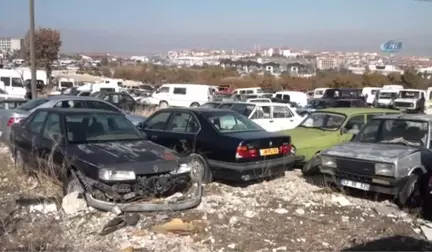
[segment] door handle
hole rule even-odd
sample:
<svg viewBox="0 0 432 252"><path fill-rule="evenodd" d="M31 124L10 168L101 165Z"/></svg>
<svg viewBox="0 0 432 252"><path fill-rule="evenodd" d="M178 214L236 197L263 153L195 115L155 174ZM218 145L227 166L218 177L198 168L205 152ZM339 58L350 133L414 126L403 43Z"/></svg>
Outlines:
<svg viewBox="0 0 432 252"><path fill-rule="evenodd" d="M272 123L275 121L271 120L268 122Z"/></svg>
<svg viewBox="0 0 432 252"><path fill-rule="evenodd" d="M159 138L155 135L153 135L149 138L152 140L155 140Z"/></svg>
<svg viewBox="0 0 432 252"><path fill-rule="evenodd" d="M288 121L292 122L295 120L291 119Z"/></svg>

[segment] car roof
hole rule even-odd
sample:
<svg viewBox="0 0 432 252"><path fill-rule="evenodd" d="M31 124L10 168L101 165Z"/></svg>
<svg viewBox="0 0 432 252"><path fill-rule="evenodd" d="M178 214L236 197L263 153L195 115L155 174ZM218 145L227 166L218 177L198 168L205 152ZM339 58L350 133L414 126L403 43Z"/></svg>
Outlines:
<svg viewBox="0 0 432 252"><path fill-rule="evenodd" d="M424 114L388 114L386 115L385 115L374 117L375 120L375 118L380 119L391 119L414 120L418 120L423 121L432 122L432 115Z"/></svg>
<svg viewBox="0 0 432 252"><path fill-rule="evenodd" d="M359 114L377 113L388 112L392 112L397 114L400 113L399 111L390 109L370 108L356 108L353 107L349 108L327 108L318 110L315 112L329 112L343 114L350 116L350 115Z"/></svg>
<svg viewBox="0 0 432 252"><path fill-rule="evenodd" d="M53 96L45 97L45 99L50 100L58 101L67 100L95 100L100 101L100 99L90 96L82 96L64 95L55 95Z"/></svg>
<svg viewBox="0 0 432 252"><path fill-rule="evenodd" d="M195 113L200 114L204 112L223 112L236 113L235 111L228 109L211 108L195 107L196 108L178 107L177 108L171 107L173 108L169 108L158 110L159 111L186 111Z"/></svg>
<svg viewBox="0 0 432 252"><path fill-rule="evenodd" d="M80 114L84 113L91 114L95 113L112 114L119 114L123 115L123 114L118 112L105 110L96 109L78 108L42 108L35 110L37 111L56 112L56 113L69 114L80 113Z"/></svg>

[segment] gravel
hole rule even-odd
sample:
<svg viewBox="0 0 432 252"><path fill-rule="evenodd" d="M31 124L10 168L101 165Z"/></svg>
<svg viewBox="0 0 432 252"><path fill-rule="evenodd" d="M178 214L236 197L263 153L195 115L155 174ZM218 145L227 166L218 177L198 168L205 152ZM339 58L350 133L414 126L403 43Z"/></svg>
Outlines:
<svg viewBox="0 0 432 252"><path fill-rule="evenodd" d="M21 250L60 251L81 250L128 251L297 251L315 250L326 251L356 249L369 250L368 243L375 250L389 250L393 245L395 250L404 250L401 245L411 250L432 250L431 244L426 242L422 231L427 226L432 224L413 214L405 213L393 205L390 199L356 193L351 196L306 182L299 171L289 171L282 177L244 187L237 187L215 182L205 187L205 195L197 208L182 212L141 213L139 222L133 226L128 226L105 236L98 235L104 226L118 214L110 212L101 212L91 208L81 206L75 215L66 215L61 206L62 199L48 194L43 185L43 181L36 183L17 173L6 157L4 163L10 163L0 170L0 244L4 244L0 250ZM151 227L168 223L174 219L178 219L173 230L166 232L157 231ZM385 240L387 244L381 245L380 240Z"/></svg>

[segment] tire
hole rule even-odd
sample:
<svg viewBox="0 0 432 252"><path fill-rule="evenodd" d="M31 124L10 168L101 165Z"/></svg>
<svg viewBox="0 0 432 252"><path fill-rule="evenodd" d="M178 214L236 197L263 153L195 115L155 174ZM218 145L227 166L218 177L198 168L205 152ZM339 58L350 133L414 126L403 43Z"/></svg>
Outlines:
<svg viewBox="0 0 432 252"><path fill-rule="evenodd" d="M189 155L189 161L191 165L193 170L196 170L197 176L201 178L203 184L208 184L212 182L213 180L213 174L205 158L198 154L192 153L194 154Z"/></svg>
<svg viewBox="0 0 432 252"><path fill-rule="evenodd" d="M292 145L291 150L291 155L295 155L296 153L296 149L295 145Z"/></svg>
<svg viewBox="0 0 432 252"><path fill-rule="evenodd" d="M306 176L309 176L317 172L321 162L320 157L318 152L317 154L313 155L309 161L302 167L302 174Z"/></svg>
<svg viewBox="0 0 432 252"><path fill-rule="evenodd" d="M401 189L398 195L396 200L399 207L405 207L403 206L414 207L419 207L421 204L421 180L420 182L421 175L419 175L414 173L409 176L409 177L407 181L403 187Z"/></svg>
<svg viewBox="0 0 432 252"><path fill-rule="evenodd" d="M200 104L195 102L191 104L190 107L195 108L200 106Z"/></svg>
<svg viewBox="0 0 432 252"><path fill-rule="evenodd" d="M64 195L67 195L73 192L78 191L79 193L83 193L84 191L84 190L81 183L75 174L70 174L66 180L66 181L64 184Z"/></svg>
<svg viewBox="0 0 432 252"><path fill-rule="evenodd" d="M161 101L159 104L159 106L161 109L168 108L169 105L168 104L166 101Z"/></svg>

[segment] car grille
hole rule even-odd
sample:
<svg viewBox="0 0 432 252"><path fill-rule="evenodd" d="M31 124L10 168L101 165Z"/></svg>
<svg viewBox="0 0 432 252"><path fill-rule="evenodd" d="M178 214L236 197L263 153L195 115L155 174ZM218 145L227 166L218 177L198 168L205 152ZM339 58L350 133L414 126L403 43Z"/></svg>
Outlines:
<svg viewBox="0 0 432 252"><path fill-rule="evenodd" d="M336 172L355 174L362 175L374 175L375 171L375 167L374 169L375 164L372 162L361 161L357 160L345 159L336 159L337 167Z"/></svg>
<svg viewBox="0 0 432 252"><path fill-rule="evenodd" d="M404 102L395 102L394 105L395 106L397 107L408 108L412 107L413 105L412 103Z"/></svg>

